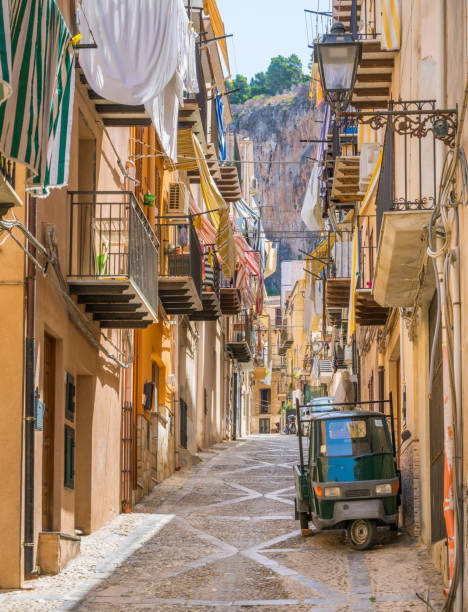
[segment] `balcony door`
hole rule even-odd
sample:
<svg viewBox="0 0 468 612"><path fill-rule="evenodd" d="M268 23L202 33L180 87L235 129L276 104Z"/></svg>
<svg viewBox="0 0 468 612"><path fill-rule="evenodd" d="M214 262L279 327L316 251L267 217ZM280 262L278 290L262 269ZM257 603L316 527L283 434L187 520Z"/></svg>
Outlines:
<svg viewBox="0 0 468 612"><path fill-rule="evenodd" d="M260 407L259 413L262 414L267 414L270 412L271 398L271 390L269 389L261 389L260 392Z"/></svg>
<svg viewBox="0 0 468 612"><path fill-rule="evenodd" d="M44 339L44 392L43 394L45 407L43 421L42 475L42 531L51 531L53 528L53 494L54 472L54 452L55 438L54 434L55 420L55 375L56 353L56 341L46 333Z"/></svg>

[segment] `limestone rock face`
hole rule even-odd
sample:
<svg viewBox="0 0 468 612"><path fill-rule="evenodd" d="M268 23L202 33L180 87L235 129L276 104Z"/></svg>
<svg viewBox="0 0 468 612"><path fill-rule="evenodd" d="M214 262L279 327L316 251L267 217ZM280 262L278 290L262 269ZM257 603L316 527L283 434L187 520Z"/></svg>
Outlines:
<svg viewBox="0 0 468 612"><path fill-rule="evenodd" d="M307 230L301 219L300 213L313 162L307 156L313 157L313 151L316 145L312 143L300 143L301 139L318 138L317 134L320 130L320 124L314 123L311 103L308 97L308 87L302 86L289 92L272 97L255 100L249 100L242 105L233 106L234 121L230 129L236 132L238 140L247 137L254 142L255 168L255 175L258 180L258 194L254 196L262 211L263 223L267 236L274 240L279 238L278 232L289 232L279 243L279 260L294 259L310 246L310 241L291 236L290 232L301 232ZM277 273L266 282L270 293L279 287L279 264Z"/></svg>

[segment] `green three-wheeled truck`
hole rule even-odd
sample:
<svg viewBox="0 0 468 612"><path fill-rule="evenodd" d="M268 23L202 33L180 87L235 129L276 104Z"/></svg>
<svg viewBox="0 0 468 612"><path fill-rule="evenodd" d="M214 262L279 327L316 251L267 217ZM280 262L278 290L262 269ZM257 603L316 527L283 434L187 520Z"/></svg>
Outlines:
<svg viewBox="0 0 468 612"><path fill-rule="evenodd" d="M363 550L372 546L376 538L377 526L387 526L394 530L398 529L398 511L400 503L400 474L396 462L391 395L389 400L374 402L356 402L327 405L327 411L319 411L301 419L301 410L297 405L297 416L300 463L294 467L296 489L295 504L295 518L300 521L301 531L308 530L310 521L316 530L343 529L347 530L349 542L356 549ZM309 423L308 436L309 441L307 459L303 458L302 425L305 420ZM364 406L372 403L382 409L388 403L391 415L365 410Z"/></svg>

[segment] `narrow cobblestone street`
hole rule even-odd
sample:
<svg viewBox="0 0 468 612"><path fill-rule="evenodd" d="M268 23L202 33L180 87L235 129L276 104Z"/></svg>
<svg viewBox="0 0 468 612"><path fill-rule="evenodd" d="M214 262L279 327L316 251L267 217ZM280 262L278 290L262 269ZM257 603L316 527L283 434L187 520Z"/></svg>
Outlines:
<svg viewBox="0 0 468 612"><path fill-rule="evenodd" d="M98 611L155 610L212 610L216 608L282 610L390 611L425 610L426 606L417 600L415 592L430 593L432 606L440 604L442 584L425 549L401 533L395 538L385 537L374 549L364 553L352 551L339 533L325 534L302 538L293 519L293 481L291 467L297 459L297 438L293 436L252 436L246 440L217 445L211 452L202 453L202 462L192 469L178 473L161 484L136 509L134 515L121 515L111 525L83 539L82 555L70 563L63 573L54 577L42 577L31 583L31 590L0 594L0 610L60 610Z"/></svg>

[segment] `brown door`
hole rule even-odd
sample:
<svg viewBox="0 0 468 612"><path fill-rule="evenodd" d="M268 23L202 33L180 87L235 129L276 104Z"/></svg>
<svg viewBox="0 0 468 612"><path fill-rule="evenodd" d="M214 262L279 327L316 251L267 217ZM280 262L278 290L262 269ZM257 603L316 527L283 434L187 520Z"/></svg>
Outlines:
<svg viewBox="0 0 468 612"><path fill-rule="evenodd" d="M50 336L45 333L44 340L44 401L45 405L43 425L42 482L42 530L49 531L53 529L53 487L54 465L54 427L55 405L55 340Z"/></svg>

